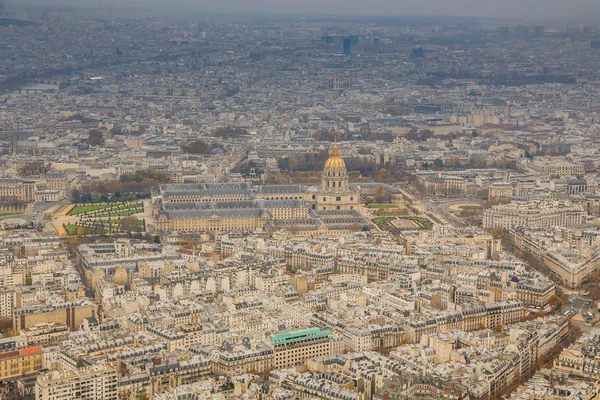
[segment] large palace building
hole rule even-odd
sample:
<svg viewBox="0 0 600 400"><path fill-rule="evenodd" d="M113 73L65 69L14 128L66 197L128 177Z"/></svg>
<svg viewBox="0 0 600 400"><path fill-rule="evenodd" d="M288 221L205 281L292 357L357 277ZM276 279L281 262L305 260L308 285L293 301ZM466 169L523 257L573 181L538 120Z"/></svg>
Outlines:
<svg viewBox="0 0 600 400"><path fill-rule="evenodd" d="M253 187L246 183L200 184L165 184L159 186L153 196L154 214L158 231L184 232L212 232L216 233L253 231L257 229L266 229L270 231L285 229L300 235L308 236L342 234L358 230L369 230L371 226L370 222L362 217L358 210L360 194L350 188L345 164L335 143L332 149L330 157L325 163L320 186L304 187L300 185L265 185Z"/></svg>

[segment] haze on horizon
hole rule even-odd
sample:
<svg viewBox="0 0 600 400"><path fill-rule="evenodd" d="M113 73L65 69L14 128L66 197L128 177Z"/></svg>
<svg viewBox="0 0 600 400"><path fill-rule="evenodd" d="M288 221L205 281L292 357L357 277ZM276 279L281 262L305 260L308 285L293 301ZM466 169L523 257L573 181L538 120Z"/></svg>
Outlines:
<svg viewBox="0 0 600 400"><path fill-rule="evenodd" d="M172 12L177 10L186 11L219 13L310 14L387 16L409 16L413 15L432 16L457 16L472 17L529 19L535 20L548 19L589 20L600 17L600 1L596 0L368 0L228 0L69 0L12 0L13 4L30 4L50 6L95 6L164 9Z"/></svg>

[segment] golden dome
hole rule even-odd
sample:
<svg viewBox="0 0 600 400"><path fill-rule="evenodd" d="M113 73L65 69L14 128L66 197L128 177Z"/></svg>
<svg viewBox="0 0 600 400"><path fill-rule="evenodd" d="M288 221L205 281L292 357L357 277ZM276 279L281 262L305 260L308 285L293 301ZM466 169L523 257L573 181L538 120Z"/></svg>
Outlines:
<svg viewBox="0 0 600 400"><path fill-rule="evenodd" d="M325 163L324 168L327 170L346 170L346 166L344 161L339 155L339 150L337 144L338 143L334 143L331 153L330 157Z"/></svg>

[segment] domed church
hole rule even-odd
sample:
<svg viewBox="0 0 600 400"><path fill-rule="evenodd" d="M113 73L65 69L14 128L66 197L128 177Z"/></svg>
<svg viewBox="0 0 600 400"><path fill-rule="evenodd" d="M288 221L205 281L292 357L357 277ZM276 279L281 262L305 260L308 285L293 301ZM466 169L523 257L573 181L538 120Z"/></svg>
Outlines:
<svg viewBox="0 0 600 400"><path fill-rule="evenodd" d="M351 190L349 186L347 171L345 163L339 154L339 150L337 143L333 145L329 159L325 162L323 172L321 178L321 186L318 193L313 193L311 198L307 200L312 204L312 208L316 210L348 210L357 209L359 202L359 194Z"/></svg>

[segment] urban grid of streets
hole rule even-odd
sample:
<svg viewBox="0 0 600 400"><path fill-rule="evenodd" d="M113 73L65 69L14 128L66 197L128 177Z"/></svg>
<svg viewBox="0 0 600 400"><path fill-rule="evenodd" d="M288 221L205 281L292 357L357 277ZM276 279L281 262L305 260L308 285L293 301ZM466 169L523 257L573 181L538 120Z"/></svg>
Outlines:
<svg viewBox="0 0 600 400"><path fill-rule="evenodd" d="M463 399L592 399L600 397L600 331L597 327L600 294L600 80L600 30L598 26L467 18L363 18L144 15L128 10L19 6L0 4L0 399L314 399L370 400L432 398Z"/></svg>

